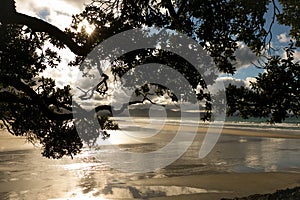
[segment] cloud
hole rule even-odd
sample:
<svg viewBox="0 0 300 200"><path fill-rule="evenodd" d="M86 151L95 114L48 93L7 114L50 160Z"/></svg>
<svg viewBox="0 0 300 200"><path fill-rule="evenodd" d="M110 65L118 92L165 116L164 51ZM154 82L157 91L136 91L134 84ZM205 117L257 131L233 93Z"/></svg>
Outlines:
<svg viewBox="0 0 300 200"><path fill-rule="evenodd" d="M257 79L253 77L249 77L245 79L247 80L244 81L246 87L250 88L251 84L251 83L255 83L257 80Z"/></svg>
<svg viewBox="0 0 300 200"><path fill-rule="evenodd" d="M294 53L294 61L296 62L300 62L300 51L295 50ZM283 52L282 58L286 59L287 57L287 56L286 52Z"/></svg>
<svg viewBox="0 0 300 200"><path fill-rule="evenodd" d="M67 27L69 27L72 21L72 15L79 13L84 9L84 3L89 3L91 0L45 0L41 1L33 0L16 0L16 8L18 12L42 19L63 30ZM73 86L77 84L77 77L78 69L72 68L68 66L69 62L74 59L74 55L69 49L65 49L59 50L53 47L53 45L48 42L46 42L44 49L50 48L56 50L62 58L62 61L56 69L48 68L41 75L55 79L58 87L61 87L68 84L73 85Z"/></svg>
<svg viewBox="0 0 300 200"><path fill-rule="evenodd" d="M295 61L300 62L300 51L295 51L294 56Z"/></svg>
<svg viewBox="0 0 300 200"><path fill-rule="evenodd" d="M31 0L16 0L16 7L17 11L34 17L40 18L56 26L61 29L63 29L67 27L71 24L72 20L72 15L75 14L80 13L84 8L84 4L90 1L88 0L45 0L41 1Z"/></svg>
<svg viewBox="0 0 300 200"><path fill-rule="evenodd" d="M300 62L300 51L296 50L294 52L294 61L296 62ZM282 58L286 59L287 57L287 55L285 51L284 51L281 56Z"/></svg>
<svg viewBox="0 0 300 200"><path fill-rule="evenodd" d="M238 69L241 68L246 67L258 60L258 58L245 44L240 42L238 45L240 47L236 50L235 55L237 60L236 61L235 67Z"/></svg>
<svg viewBox="0 0 300 200"><path fill-rule="evenodd" d="M83 6L91 2L91 0L64 0L65 2L74 6L80 9L82 9L85 7Z"/></svg>
<svg viewBox="0 0 300 200"><path fill-rule="evenodd" d="M285 43L289 42L290 38L288 37L286 33L281 33L283 34L277 35L278 42L279 41L281 43Z"/></svg>
<svg viewBox="0 0 300 200"><path fill-rule="evenodd" d="M245 81L243 80L231 77L223 77L219 78L215 81L218 82L223 82L224 86L226 87L230 84L238 86L238 87L245 86Z"/></svg>
<svg viewBox="0 0 300 200"><path fill-rule="evenodd" d="M212 93L216 93L224 87L228 87L229 84L236 85L238 87L244 86L245 88L246 84L247 86L246 81L239 79L238 79L231 77L221 77L217 78L215 83L213 85L209 85L208 88L208 90Z"/></svg>
<svg viewBox="0 0 300 200"><path fill-rule="evenodd" d="M256 78L252 77L249 77L244 80L231 77L218 77L214 85L209 85L208 88L211 94L212 93L216 93L224 87L227 88L229 84L234 85L238 87L245 87L250 88L251 84L256 82Z"/></svg>

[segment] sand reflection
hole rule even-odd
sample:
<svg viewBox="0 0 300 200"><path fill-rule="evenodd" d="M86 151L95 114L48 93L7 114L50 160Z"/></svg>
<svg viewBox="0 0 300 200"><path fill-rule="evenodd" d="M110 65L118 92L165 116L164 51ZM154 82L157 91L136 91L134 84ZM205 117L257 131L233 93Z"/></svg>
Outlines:
<svg viewBox="0 0 300 200"><path fill-rule="evenodd" d="M123 173L112 168L106 163L97 159L97 153L108 152L107 156L115 156L111 145L99 145L99 148L87 149L73 159L51 160L42 158L38 150L28 149L16 150L21 141L11 141L11 144L18 144L7 149L5 145L4 151L0 152L0 199L66 199L96 199L100 200L111 199L138 199L172 197L196 195L212 195L222 197L236 196L235 191L239 191L241 195L267 191L266 188L273 190L299 183L300 161L299 163L300 139L284 139L285 133L277 132L266 132L267 136L257 136L261 133L256 131L226 129L211 153L205 159L199 159L198 154L204 135L200 132L193 144L183 156L172 164L162 169L152 172L140 174L130 173ZM137 152L152 151L169 142L174 135L172 131L177 131L176 127L169 126L169 131L165 130L158 136L148 139L133 139L127 135L122 135L118 132L112 135L111 142L128 151ZM286 136L293 137L299 136L294 133ZM8 140L2 139L3 144Z"/></svg>

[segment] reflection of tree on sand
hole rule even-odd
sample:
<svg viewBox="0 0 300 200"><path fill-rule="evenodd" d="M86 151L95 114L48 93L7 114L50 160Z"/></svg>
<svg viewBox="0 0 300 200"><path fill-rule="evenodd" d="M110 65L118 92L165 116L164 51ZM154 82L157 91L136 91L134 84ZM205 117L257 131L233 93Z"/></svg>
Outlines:
<svg viewBox="0 0 300 200"><path fill-rule="evenodd" d="M88 169L90 170L83 170L82 179L81 177L78 185L81 189L82 187L82 193L85 194L89 193L94 191L95 188L97 188L97 181L95 177L93 170Z"/></svg>

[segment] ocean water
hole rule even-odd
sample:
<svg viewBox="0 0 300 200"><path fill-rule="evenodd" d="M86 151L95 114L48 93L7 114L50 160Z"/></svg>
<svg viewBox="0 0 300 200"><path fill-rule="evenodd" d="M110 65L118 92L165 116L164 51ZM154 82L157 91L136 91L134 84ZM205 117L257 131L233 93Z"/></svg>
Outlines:
<svg viewBox="0 0 300 200"><path fill-rule="evenodd" d="M99 155L110 158L116 158L116 147L122 150L130 152L143 153L151 152L163 147L170 140L155 140L145 143L139 143L137 138L130 142L120 136L118 132L112 132L112 139L119 139L109 145L99 145L94 148L84 148L82 153L73 159L67 158L60 160L51 160L42 157L38 149L17 147L4 151L0 151L0 199L101 199L145 199L153 197L175 196L185 194L208 193L217 193L221 191L208 191L202 188L170 186L137 185L133 183L138 180L155 179L167 177L173 177L193 175L227 173L288 172L295 172L300 173L300 139L294 139L253 137L230 135L222 135L209 155L202 159L198 157L203 138L201 135L195 139L193 143L185 153L171 164L160 169L145 173L131 173L119 171L111 166L109 162L99 159ZM153 136L153 132L157 134L175 134L172 130L157 131L164 125L178 125L178 119L157 119L151 120L143 118L134 119L134 123L122 118L118 119L121 128L125 129L130 136L137 136L142 132L147 132L146 136ZM289 134L300 134L298 123L289 123L278 125L272 125L262 122L236 122L230 121L225 123L224 128L254 131L269 130L276 132L285 132ZM191 120L186 120L180 125L185 126L192 126L196 125L206 127L210 124L195 122Z"/></svg>
<svg viewBox="0 0 300 200"><path fill-rule="evenodd" d="M283 130L300 131L300 119L297 117L291 117L287 118L284 122L280 123L273 124L267 123L268 119L264 118L255 118L243 119L239 117L227 117L225 121L226 128L227 127L248 128L261 130L265 129L274 130Z"/></svg>
<svg viewBox="0 0 300 200"><path fill-rule="evenodd" d="M219 122L224 128L239 129L257 130L280 131L286 131L290 133L300 134L300 118L294 117L287 118L283 123L278 123L272 124L268 122L266 118L253 118L245 119L238 117L227 117L223 119L225 120ZM176 117L166 118L162 118L156 117L152 119L139 117L130 119L120 117L115 119L125 126L129 124L131 125L135 123L133 122L148 123L151 128L151 126L168 124L177 125L189 126L208 127L212 125L208 122L204 122L194 117L192 118L180 118ZM135 127L134 125L132 129L139 128L137 124Z"/></svg>

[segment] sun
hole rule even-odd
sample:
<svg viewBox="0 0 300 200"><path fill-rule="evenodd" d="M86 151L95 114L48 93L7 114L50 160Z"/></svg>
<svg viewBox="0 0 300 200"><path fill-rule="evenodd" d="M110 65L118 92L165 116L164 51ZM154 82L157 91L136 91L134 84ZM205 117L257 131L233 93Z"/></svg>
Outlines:
<svg viewBox="0 0 300 200"><path fill-rule="evenodd" d="M90 35L92 34L95 28L95 26L91 24L86 20L84 20L79 24L78 29L78 31L82 31L80 30L85 29L86 33Z"/></svg>

